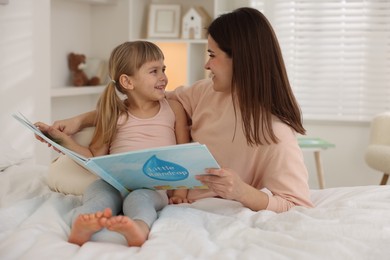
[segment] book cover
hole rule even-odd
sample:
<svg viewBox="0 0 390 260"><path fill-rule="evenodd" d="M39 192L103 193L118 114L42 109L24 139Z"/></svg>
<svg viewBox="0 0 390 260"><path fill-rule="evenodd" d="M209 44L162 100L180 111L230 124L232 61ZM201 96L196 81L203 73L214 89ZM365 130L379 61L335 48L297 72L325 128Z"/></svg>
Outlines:
<svg viewBox="0 0 390 260"><path fill-rule="evenodd" d="M52 140L38 129L37 127L21 114L13 114L13 117L46 141L53 146L67 155L79 164L106 181L125 195L130 191L135 189L144 188L160 190L185 189L208 189L204 185L195 178L196 175L205 174L204 170L207 168L221 168L205 145L197 143L192 143L167 146L115 154L86 158L64 147Z"/></svg>

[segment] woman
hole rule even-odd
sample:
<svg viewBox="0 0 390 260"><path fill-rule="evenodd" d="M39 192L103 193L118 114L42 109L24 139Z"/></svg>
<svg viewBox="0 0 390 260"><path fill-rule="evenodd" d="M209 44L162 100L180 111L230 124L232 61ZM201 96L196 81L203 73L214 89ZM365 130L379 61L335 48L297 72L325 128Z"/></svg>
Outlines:
<svg viewBox="0 0 390 260"><path fill-rule="evenodd" d="M303 156L296 139L296 133L304 134L300 110L289 83L286 70L277 38L269 22L261 12L251 8L240 8L232 12L224 14L213 21L208 29L208 47L209 59L204 68L211 71L211 78L199 81L190 87L180 87L171 93L167 93L168 99L176 99L182 104L191 120L191 140L206 144L223 169L208 169L210 176L198 176L199 180L209 186L209 190L189 190L187 199L192 200L215 196L238 201L245 206L255 211L266 209L278 212L284 212L295 206L312 207L307 179L308 173L303 160ZM93 111L70 119L55 122L53 126L71 135L83 127L94 125L96 113Z"/></svg>

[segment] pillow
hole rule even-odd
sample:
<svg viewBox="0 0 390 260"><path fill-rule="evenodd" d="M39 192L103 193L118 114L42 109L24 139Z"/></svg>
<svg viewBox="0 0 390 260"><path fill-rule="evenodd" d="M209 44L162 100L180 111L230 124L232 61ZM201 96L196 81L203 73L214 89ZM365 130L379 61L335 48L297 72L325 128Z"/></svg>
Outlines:
<svg viewBox="0 0 390 260"><path fill-rule="evenodd" d="M52 190L66 194L81 195L85 192L84 191L89 184L98 178L96 175L90 172L72 160L72 159L65 155L61 155L52 162L49 168L47 179L47 184ZM88 146L92 138L94 130L94 127L83 129L83 130L73 136L76 141L80 144L84 146Z"/></svg>

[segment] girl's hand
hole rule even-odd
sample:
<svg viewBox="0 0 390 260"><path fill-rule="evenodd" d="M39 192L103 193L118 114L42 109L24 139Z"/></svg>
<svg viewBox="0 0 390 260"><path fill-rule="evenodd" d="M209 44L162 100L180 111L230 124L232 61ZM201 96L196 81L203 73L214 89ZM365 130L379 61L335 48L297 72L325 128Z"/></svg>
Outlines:
<svg viewBox="0 0 390 260"><path fill-rule="evenodd" d="M56 129L68 135L72 135L80 131L80 127L81 125L80 121L76 118L68 118L70 119L65 119L56 121L53 123L52 128Z"/></svg>
<svg viewBox="0 0 390 260"><path fill-rule="evenodd" d="M72 141L71 137L57 129L53 128L53 127L41 122L36 122L34 125L44 134L49 138L55 142L60 144L63 145L67 143ZM50 148L52 146L43 139L37 135L35 135L36 139L37 139L42 142L47 143ZM58 152L62 152L60 151L54 147L52 148Z"/></svg>
<svg viewBox="0 0 390 260"><path fill-rule="evenodd" d="M219 196L223 198L233 200L240 201L245 191L246 184L242 181L238 174L236 174L233 170L225 168L219 169L207 169L206 171L207 175L197 175L196 179L202 182L203 184L208 186L210 190L214 192Z"/></svg>

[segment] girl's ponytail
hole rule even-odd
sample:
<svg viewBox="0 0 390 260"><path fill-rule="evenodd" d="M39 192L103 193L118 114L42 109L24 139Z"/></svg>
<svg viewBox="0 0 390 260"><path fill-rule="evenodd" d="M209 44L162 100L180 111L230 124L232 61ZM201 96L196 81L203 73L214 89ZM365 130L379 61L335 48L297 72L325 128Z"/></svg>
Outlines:
<svg viewBox="0 0 390 260"><path fill-rule="evenodd" d="M126 111L126 107L121 99L118 95L116 91L116 83L113 79L112 81L110 81L105 89L101 95L97 105L97 119L95 132L92 141L94 143L98 143L103 144L110 143L116 132L118 119L121 114Z"/></svg>

